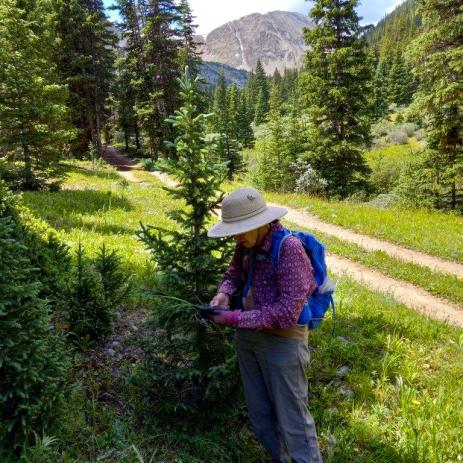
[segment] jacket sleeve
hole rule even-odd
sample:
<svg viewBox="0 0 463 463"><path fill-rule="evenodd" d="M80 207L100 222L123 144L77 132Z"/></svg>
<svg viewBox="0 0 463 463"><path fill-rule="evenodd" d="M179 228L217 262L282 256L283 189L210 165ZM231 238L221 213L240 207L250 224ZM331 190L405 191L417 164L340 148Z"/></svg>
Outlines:
<svg viewBox="0 0 463 463"><path fill-rule="evenodd" d="M295 326L305 303L310 294L314 292L317 286L313 273L313 268L302 244L297 238L293 237L286 240L282 246L277 276L277 299L271 304L256 305L255 309L250 311L244 311L239 314L238 328L260 329L288 328Z"/></svg>
<svg viewBox="0 0 463 463"><path fill-rule="evenodd" d="M245 253L245 248L237 243L233 257L229 266L227 270L224 275L223 279L219 286L218 292L221 292L231 296L241 289L243 285L242 275L243 267L243 260Z"/></svg>

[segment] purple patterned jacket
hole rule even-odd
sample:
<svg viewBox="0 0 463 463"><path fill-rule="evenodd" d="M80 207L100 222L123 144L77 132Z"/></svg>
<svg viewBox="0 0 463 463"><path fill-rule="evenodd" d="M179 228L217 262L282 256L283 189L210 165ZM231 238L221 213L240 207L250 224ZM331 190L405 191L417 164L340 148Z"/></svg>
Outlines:
<svg viewBox="0 0 463 463"><path fill-rule="evenodd" d="M261 329L289 328L295 326L308 296L314 292L317 286L313 273L312 265L299 239L295 237L289 237L283 244L277 273L274 269L270 259L256 260L252 288L255 309L239 312L238 328ZM237 244L234 255L221 283L218 291L231 296L243 288L249 259L243 246ZM278 220L272 227L257 250L258 253L265 253L270 250L273 232L284 229Z"/></svg>

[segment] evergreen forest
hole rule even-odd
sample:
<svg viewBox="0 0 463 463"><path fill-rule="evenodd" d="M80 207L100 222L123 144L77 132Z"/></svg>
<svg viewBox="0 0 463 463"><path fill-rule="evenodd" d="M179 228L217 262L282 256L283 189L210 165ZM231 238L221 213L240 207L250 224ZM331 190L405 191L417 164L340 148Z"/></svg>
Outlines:
<svg viewBox="0 0 463 463"><path fill-rule="evenodd" d="M234 345L234 329L209 322L197 311L212 299L234 252L233 239L209 239L206 232L216 221L221 202L228 193L246 185L260 189L268 202L289 208L283 225L312 233L327 247L329 272L336 281L336 315L328 314L320 329L310 331L309 405L317 427L324 462L449 463L463 459L463 0L406 0L374 26L365 24L358 13L359 0L314 0L305 6L314 27L300 31L306 47L302 68L281 68L267 75L263 57L250 73L202 60L195 15L188 0L114 0L110 10L119 18L111 21L103 0L0 0L0 463L145 463L264 462L268 457L251 430Z"/></svg>

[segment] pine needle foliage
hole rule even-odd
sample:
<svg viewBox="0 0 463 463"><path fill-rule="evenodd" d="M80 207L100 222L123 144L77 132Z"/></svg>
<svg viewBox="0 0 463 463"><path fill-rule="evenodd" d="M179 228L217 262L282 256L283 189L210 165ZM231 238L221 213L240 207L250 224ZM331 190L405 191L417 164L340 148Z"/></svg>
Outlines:
<svg viewBox="0 0 463 463"><path fill-rule="evenodd" d="M313 122L310 139L310 163L328 183L327 192L332 196L346 197L365 186L365 179L369 171L362 155L362 148L370 143L370 130L373 114L370 102L372 95L372 64L368 58L366 41L364 37L365 27L359 26L360 19L355 11L359 0L316 0L310 15L315 24L314 29L305 29L305 41L309 49L306 55L306 69L301 79L301 89L304 95L305 104Z"/></svg>
<svg viewBox="0 0 463 463"><path fill-rule="evenodd" d="M20 447L34 432L42 434L56 415L67 392L67 376L70 365L69 352L62 338L52 326L52 307L44 296L44 288L41 281L41 270L31 262L30 255L34 254L22 239L23 235L15 211L17 207L16 201L7 189L0 182L0 424L0 457L4 450Z"/></svg>
<svg viewBox="0 0 463 463"><path fill-rule="evenodd" d="M429 147L435 151L435 164L440 166L440 173L434 178L440 189L437 201L441 208L463 211L463 45L463 0L423 0L418 10L423 19L423 33L412 42L407 51L408 57L414 66L413 71L420 84L414 100L414 109L424 118Z"/></svg>
<svg viewBox="0 0 463 463"><path fill-rule="evenodd" d="M85 256L83 246L79 244L76 254L76 262L74 280L71 291L69 314L69 329L74 340L78 342L89 342L97 340L106 334L111 330L112 315L110 306L105 299L105 294L103 285L100 276L92 266L90 261Z"/></svg>
<svg viewBox="0 0 463 463"><path fill-rule="evenodd" d="M158 272L154 290L157 295L153 297L154 312L149 325L154 334L144 341L145 358L139 379L143 385L141 389L148 398L156 397L155 414L162 415L163 419L170 420L184 413L197 415L203 407L207 407L209 419L225 404L219 399L236 388L236 365L230 340L222 329L207 327L197 321L192 304L207 303L215 292L217 283L230 256L230 247L222 240L212 240L207 237L207 229L213 212L223 200L221 185L227 174L226 164L215 164L208 159L211 141L205 134L207 115L198 112L197 102L199 98L198 79L192 80L187 67L185 73L180 81L182 107L168 120L180 134L171 146L176 152L177 161L166 160L160 168L180 182L176 188L165 188L178 203L178 208L169 212L169 217L175 221L177 226L175 230L169 230L144 224L138 234L150 251Z"/></svg>
<svg viewBox="0 0 463 463"><path fill-rule="evenodd" d="M3 0L0 5L0 155L21 163L20 180L15 183L17 188L30 190L42 188L48 178L56 174L56 169L49 169L62 155L73 134L67 121L68 113L66 102L68 95L66 87L59 84L56 68L53 64L53 54L51 45L54 41L52 14L46 1L22 2L11 0Z"/></svg>
<svg viewBox="0 0 463 463"><path fill-rule="evenodd" d="M122 257L114 250L109 251L103 242L94 261L95 269L100 274L103 291L105 301L108 306L114 308L120 305L127 300L131 293L133 288L133 275L128 274L122 267Z"/></svg>

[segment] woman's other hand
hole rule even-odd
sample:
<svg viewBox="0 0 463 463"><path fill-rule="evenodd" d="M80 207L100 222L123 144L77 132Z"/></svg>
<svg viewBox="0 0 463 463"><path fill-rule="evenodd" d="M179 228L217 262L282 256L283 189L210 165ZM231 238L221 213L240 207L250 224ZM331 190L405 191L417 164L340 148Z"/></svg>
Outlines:
<svg viewBox="0 0 463 463"><path fill-rule="evenodd" d="M230 299L228 295L224 293L219 292L211 301L210 304L212 307L229 308L230 303Z"/></svg>

